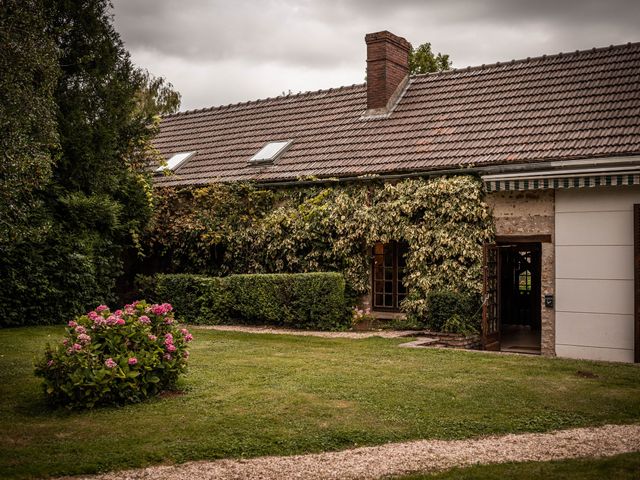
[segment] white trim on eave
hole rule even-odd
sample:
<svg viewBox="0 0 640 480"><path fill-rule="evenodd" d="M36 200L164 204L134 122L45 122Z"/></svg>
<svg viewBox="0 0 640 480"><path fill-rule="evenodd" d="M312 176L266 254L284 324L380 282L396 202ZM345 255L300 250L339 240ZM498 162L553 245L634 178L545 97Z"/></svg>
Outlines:
<svg viewBox="0 0 640 480"><path fill-rule="evenodd" d="M567 176L596 175L620 175L637 173L640 169L640 156L629 156L627 157L614 157L559 161L554 161L545 163L552 168L544 169L539 169L540 164L535 164L539 168L534 170L528 170L524 169L515 173L502 173L481 175L481 178L485 181L520 180L528 180L548 178L561 178Z"/></svg>

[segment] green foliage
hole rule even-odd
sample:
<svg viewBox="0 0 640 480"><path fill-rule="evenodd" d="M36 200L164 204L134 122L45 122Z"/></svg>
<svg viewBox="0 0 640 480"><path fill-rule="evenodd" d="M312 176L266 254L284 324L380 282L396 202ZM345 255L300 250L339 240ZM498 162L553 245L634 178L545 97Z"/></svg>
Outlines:
<svg viewBox="0 0 640 480"><path fill-rule="evenodd" d="M29 0L22 2L10 0L0 5L0 84L3 94L0 100L1 153L0 172L0 284L0 307L5 313L0 326L61 322L86 310L92 304L114 301L117 280L123 272L123 256L139 249L139 240L151 216L152 206L150 179L145 170L148 159L154 152L150 142L157 130L159 115L177 109L180 97L166 82L134 67L112 23L111 6L109 0Z"/></svg>
<svg viewBox="0 0 640 480"><path fill-rule="evenodd" d="M4 0L0 5L0 90L0 183L0 255L5 256L4 245L45 234L48 225L42 214L42 201L38 194L39 189L45 186L50 178L58 140L55 119L54 89L60 72L56 56L56 47L53 39L43 34L45 23L42 0Z"/></svg>
<svg viewBox="0 0 640 480"><path fill-rule="evenodd" d="M176 316L178 320L183 322L213 324L221 323L228 318L228 308L216 300L220 295L219 293L222 289L218 278L187 274L158 274L150 276L138 275L136 279L136 288L140 297L148 298L152 301L161 303L167 302L173 305L176 311ZM203 309L207 309L207 314L203 316ZM201 320L202 316L209 321ZM214 314L216 319L211 320Z"/></svg>
<svg viewBox="0 0 640 480"><path fill-rule="evenodd" d="M299 187L288 189L268 190L245 184L216 184L201 188L165 189L159 194L154 226L146 240L151 258L171 271L193 272L219 276L231 273L288 273L322 271L338 271L344 274L351 295L368 293L371 249L376 242L406 241L409 246L406 281L410 293L401 306L415 321L423 321L427 316L426 296L431 291L445 288L459 292L480 292L482 244L492 239L493 229L489 209L485 202L481 181L471 176L460 176L429 179L409 179L391 183L373 182L344 185Z"/></svg>
<svg viewBox="0 0 640 480"><path fill-rule="evenodd" d="M103 305L69 323L65 337L59 345L47 345L43 359L37 363L35 373L44 379L43 387L48 401L52 404L72 408L90 408L100 405L118 405L140 401L168 389L173 389L180 375L185 371L188 355L186 344L193 338L187 330L175 328L170 305L148 305L144 302L136 302L112 313Z"/></svg>
<svg viewBox="0 0 640 480"><path fill-rule="evenodd" d="M351 317L345 306L345 281L340 273L307 273L297 274L232 275L224 279L232 297L230 312L232 318L245 323L262 325L267 324L301 329L322 330L337 330L344 329L351 325Z"/></svg>
<svg viewBox="0 0 640 480"><path fill-rule="evenodd" d="M481 296L477 293L463 293L447 290L429 291L426 300L428 313L423 325L431 331L454 333L469 334L473 334L479 332L480 322Z"/></svg>
<svg viewBox="0 0 640 480"><path fill-rule="evenodd" d="M421 74L444 71L450 69L452 64L448 54L444 54L438 53L437 55L432 52L431 43L422 43L418 48L412 48L409 57L409 66L410 74Z"/></svg>
<svg viewBox="0 0 640 480"><path fill-rule="evenodd" d="M157 301L167 301L175 305L177 310L183 309L180 320L197 324L217 324L234 322L318 330L340 330L350 326L351 316L345 300L345 282L342 274L317 272L298 274L261 274L233 275L226 277L205 277L200 275L178 274L160 274L153 276L137 276L137 284L141 295L145 295Z"/></svg>
<svg viewBox="0 0 640 480"><path fill-rule="evenodd" d="M161 77L155 77L146 70L140 70L139 74L141 78L141 86L137 93L138 111L144 115L157 116L174 113L179 110L181 99L181 94L173 89L173 85Z"/></svg>

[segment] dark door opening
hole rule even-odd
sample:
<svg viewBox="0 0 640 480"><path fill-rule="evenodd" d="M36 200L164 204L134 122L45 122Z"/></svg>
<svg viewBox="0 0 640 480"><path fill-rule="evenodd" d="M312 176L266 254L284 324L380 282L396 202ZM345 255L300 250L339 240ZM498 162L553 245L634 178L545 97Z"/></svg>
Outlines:
<svg viewBox="0 0 640 480"><path fill-rule="evenodd" d="M484 348L488 350L497 350L524 353L540 353L541 339L541 243L505 243L485 246L485 273L484 302L482 331Z"/></svg>
<svg viewBox="0 0 640 480"><path fill-rule="evenodd" d="M499 314L501 326L501 350L525 353L539 353L541 340L541 244L523 244L505 245L499 248L500 261L499 282Z"/></svg>

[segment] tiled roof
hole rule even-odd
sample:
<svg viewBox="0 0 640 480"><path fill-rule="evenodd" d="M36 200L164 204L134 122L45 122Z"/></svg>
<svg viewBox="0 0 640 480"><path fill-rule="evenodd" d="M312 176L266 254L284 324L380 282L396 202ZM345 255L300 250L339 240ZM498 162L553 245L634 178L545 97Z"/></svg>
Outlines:
<svg viewBox="0 0 640 480"><path fill-rule="evenodd" d="M391 114L384 118L363 118L366 108L366 88L365 84L180 113L164 117L154 144L166 158L177 152L196 151L195 155L179 168L174 175L155 177L161 185L199 184L221 181L257 180L266 182L292 180L303 176L338 177L448 169L459 167L640 154L640 43L624 45L541 57L412 77L404 94ZM247 162L264 144L277 140L294 140L289 149L271 165L253 166Z"/></svg>

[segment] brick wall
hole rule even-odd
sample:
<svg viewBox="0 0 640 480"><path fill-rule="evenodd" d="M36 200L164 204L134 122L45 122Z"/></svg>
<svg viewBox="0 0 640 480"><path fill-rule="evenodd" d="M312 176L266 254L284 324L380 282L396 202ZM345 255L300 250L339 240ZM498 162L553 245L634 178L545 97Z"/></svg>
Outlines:
<svg viewBox="0 0 640 480"><path fill-rule="evenodd" d="M488 195L487 202L493 209L497 236L529 235L551 235L551 243L542 242L541 303L541 354L549 356L555 356L555 309L544 307L544 294L555 294L555 260L554 256L555 226L555 197L553 189L523 192L499 192Z"/></svg>

